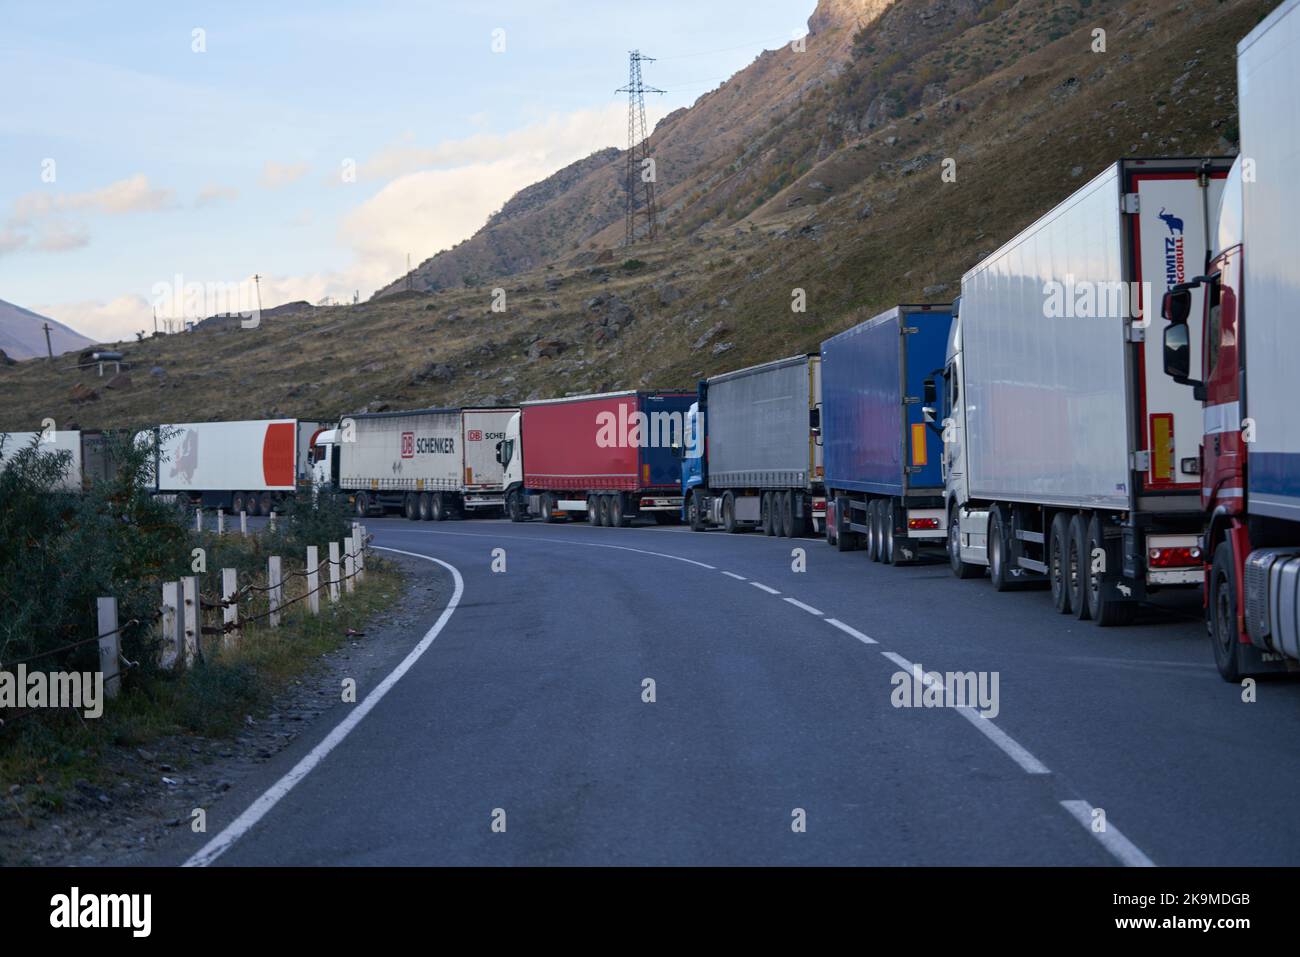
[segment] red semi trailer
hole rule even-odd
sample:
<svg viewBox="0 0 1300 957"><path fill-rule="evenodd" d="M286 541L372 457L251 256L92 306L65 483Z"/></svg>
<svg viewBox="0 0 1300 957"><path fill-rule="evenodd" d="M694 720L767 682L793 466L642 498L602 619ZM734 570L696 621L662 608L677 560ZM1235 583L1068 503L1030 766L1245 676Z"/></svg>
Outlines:
<svg viewBox="0 0 1300 957"><path fill-rule="evenodd" d="M696 394L683 391L627 391L522 403L520 412L510 419L500 453L505 472L506 512L514 522L535 516L549 522L562 521L575 513L584 513L591 524L623 526L643 512L664 523L678 518L682 502L677 452L683 444L686 413Z"/></svg>

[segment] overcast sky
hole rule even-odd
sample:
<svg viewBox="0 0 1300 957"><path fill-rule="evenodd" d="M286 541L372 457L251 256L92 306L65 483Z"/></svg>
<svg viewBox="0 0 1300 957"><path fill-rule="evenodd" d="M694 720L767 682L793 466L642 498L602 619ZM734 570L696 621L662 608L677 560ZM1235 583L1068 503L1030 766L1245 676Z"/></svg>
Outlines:
<svg viewBox="0 0 1300 957"><path fill-rule="evenodd" d="M698 98L758 55L802 33L814 0L569 0L565 2L284 3L88 4L0 1L0 88L7 92L0 118L0 298L54 317L99 340L114 339L151 326L151 304L156 298L184 310L169 292L178 283L230 284L261 274L263 304L368 294L403 273L408 251L414 264L468 236L515 191L602 147L626 145L626 96L613 92L626 82L628 50L636 48L661 59L645 68L645 82L670 92L649 98L650 122Z"/></svg>

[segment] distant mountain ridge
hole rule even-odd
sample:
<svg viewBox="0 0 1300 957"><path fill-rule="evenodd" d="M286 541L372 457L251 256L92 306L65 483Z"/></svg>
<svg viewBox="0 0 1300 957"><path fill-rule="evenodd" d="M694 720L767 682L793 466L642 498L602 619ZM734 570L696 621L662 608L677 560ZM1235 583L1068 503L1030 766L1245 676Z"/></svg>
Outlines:
<svg viewBox="0 0 1300 957"><path fill-rule="evenodd" d="M78 350L94 344L92 340L59 322L0 299L0 349L13 359L19 360L48 355L43 327L46 322L50 324L50 344L55 355Z"/></svg>

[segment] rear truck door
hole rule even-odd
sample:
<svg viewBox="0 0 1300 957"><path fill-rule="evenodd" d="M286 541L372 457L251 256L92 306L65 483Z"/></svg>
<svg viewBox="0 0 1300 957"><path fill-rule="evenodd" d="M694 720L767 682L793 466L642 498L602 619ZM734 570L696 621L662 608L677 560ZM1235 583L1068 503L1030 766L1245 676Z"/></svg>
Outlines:
<svg viewBox="0 0 1300 957"><path fill-rule="evenodd" d="M944 451L942 436L926 425L923 412L924 381L944 366L951 316L947 311L916 311L900 316L900 334L903 375L903 436L905 489L923 488L942 489L944 482L942 459Z"/></svg>
<svg viewBox="0 0 1300 957"><path fill-rule="evenodd" d="M1134 450L1147 452L1141 487L1142 495L1200 494L1199 460L1203 424L1201 404L1191 390L1164 375L1161 342L1160 304L1168 287L1199 276L1205 271L1210 211L1217 209L1227 172L1226 167L1215 169L1202 186L1194 169L1128 168L1126 192L1137 195L1137 213L1128 202L1134 285L1124 291L1126 307L1133 316L1131 338L1135 340L1138 406L1136 413ZM1194 289L1189 331L1193 342L1201 342L1204 286ZM1203 379L1200 356L1193 350L1191 379Z"/></svg>

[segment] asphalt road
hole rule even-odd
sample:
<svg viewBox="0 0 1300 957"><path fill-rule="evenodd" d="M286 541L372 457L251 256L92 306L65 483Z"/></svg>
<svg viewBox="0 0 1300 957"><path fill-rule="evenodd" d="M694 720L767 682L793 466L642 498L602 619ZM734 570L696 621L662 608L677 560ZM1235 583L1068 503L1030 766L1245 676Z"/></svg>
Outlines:
<svg viewBox="0 0 1300 957"><path fill-rule="evenodd" d="M1253 704L1216 675L1194 594L1176 596L1129 628L1105 629L1056 614L1045 591L996 594L985 580L957 581L942 562L897 569L870 563L862 552L839 554L817 539L792 540L651 526L621 529L479 520L434 524L372 518L375 544L442 559L463 579L459 599L435 636L411 635L424 649L379 700L341 708L211 813L205 864L498 864L1235 865L1300 863L1299 767L1295 741L1300 724L1300 681L1261 681ZM892 677L913 662L928 671L997 673L999 711L993 721L967 709L894 707ZM286 790L284 776L303 758L309 769ZM204 837L187 835L179 860L201 849ZM323 739L334 746L316 763L309 754ZM805 549L807 571L794 571L794 548ZM451 570L430 561L427 574L452 577ZM654 680L654 702L643 701L646 678ZM218 833L251 806L232 830Z"/></svg>

